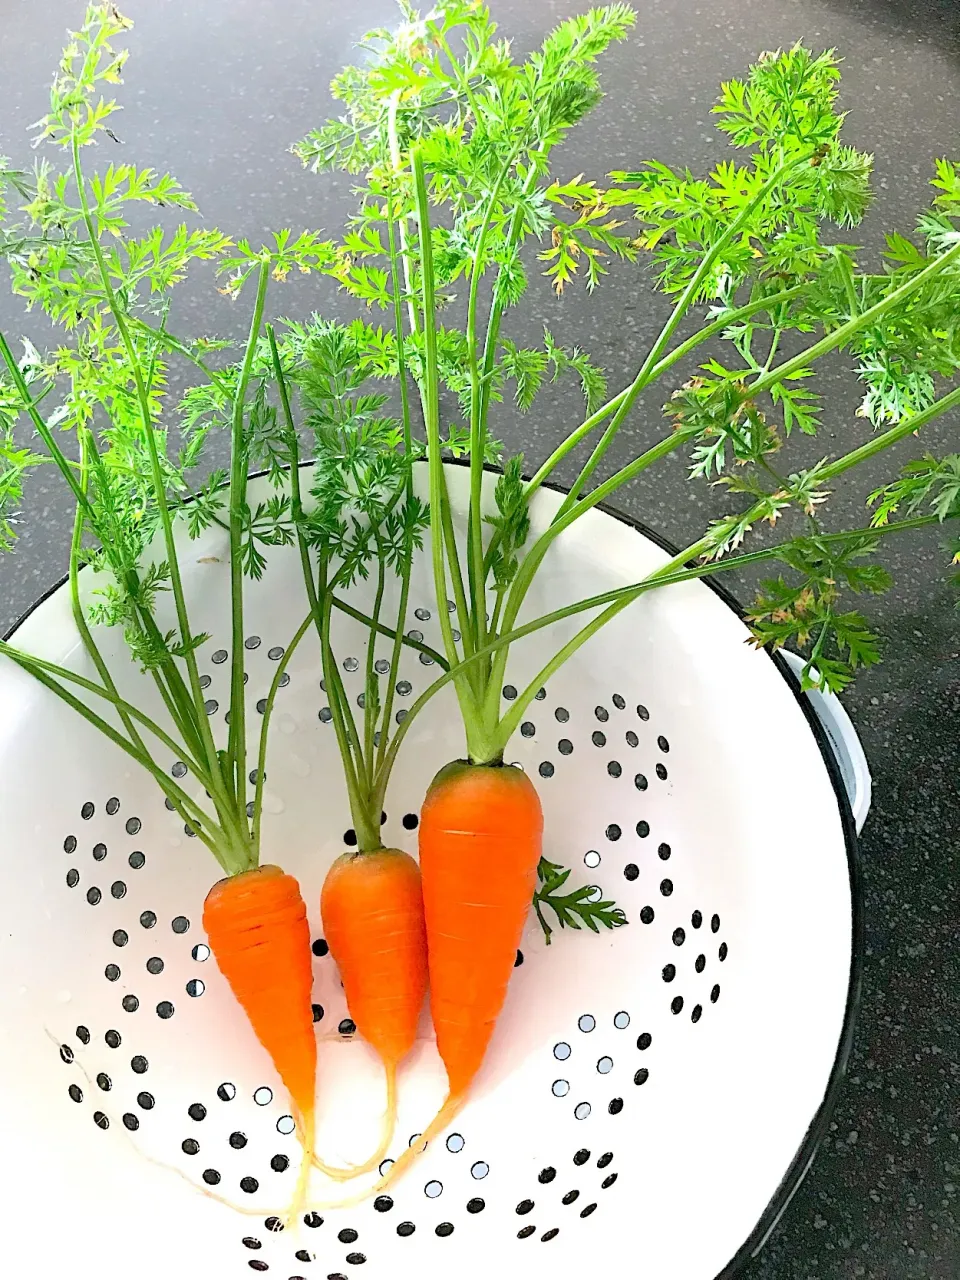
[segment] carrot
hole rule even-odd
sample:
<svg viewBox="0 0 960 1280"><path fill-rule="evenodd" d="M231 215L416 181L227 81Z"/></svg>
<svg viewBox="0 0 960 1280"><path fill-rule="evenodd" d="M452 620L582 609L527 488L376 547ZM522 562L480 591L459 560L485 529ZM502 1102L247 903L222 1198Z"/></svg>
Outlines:
<svg viewBox="0 0 960 1280"><path fill-rule="evenodd" d="M306 908L297 880L274 865L264 865L216 882L205 899L202 921L216 962L246 1014L259 1041L268 1052L300 1118L304 1139L304 1155L294 1201L296 1211L306 1194L314 1143L317 1052L311 1001L313 974Z"/></svg>
<svg viewBox="0 0 960 1280"><path fill-rule="evenodd" d="M363 1165L349 1170L351 1178L378 1166L392 1138L396 1120L396 1081L399 1064L413 1047L427 984L427 960L420 870L413 857L397 849L382 849L371 852L344 853L330 868L322 888L321 909L325 936L343 981L349 1012L358 1030L383 1061L387 1084L387 1105L381 1142L375 1154Z"/></svg>
<svg viewBox="0 0 960 1280"><path fill-rule="evenodd" d="M413 1147L408 1147L374 1189L378 1192L400 1175L459 1111L482 1064L505 1000L518 946L536 886L536 872L541 854L543 819L539 797L533 784L522 770L502 765L477 765L462 761L449 764L433 778L421 814L419 846L429 966L430 1001L438 1048L448 1075L448 1093L444 1104Z"/></svg>
<svg viewBox="0 0 960 1280"><path fill-rule="evenodd" d="M427 934L432 1013L440 1055L446 1066L451 1097L465 1095L482 1063L505 1000L517 950L536 887L536 872L541 853L543 818L537 791L523 770L504 766L481 766L456 762L442 769L429 788L422 812L419 843Z"/></svg>

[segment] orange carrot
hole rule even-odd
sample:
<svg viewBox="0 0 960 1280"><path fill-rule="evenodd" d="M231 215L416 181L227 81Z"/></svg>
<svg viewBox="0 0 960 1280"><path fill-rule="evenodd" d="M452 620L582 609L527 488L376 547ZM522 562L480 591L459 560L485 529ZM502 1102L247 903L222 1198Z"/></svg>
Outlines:
<svg viewBox="0 0 960 1280"><path fill-rule="evenodd" d="M365 1164L349 1170L349 1177L368 1171L380 1164L392 1137L396 1119L396 1077L399 1064L413 1047L427 984L427 959L420 871L414 858L397 849L382 849L370 853L345 853L332 864L322 888L321 909L325 936L342 978L350 1015L362 1035L382 1059L386 1075L388 1100L380 1148Z"/></svg>
<svg viewBox="0 0 960 1280"><path fill-rule="evenodd" d="M395 849L382 849L373 853L345 853L331 866L322 889L321 910L325 935L343 981L350 1014L361 1034L387 1064L396 1067L413 1047L427 983L427 962L420 869L411 855Z"/></svg>
<svg viewBox="0 0 960 1280"><path fill-rule="evenodd" d="M203 922L216 962L247 1016L256 1035L269 1054L299 1116L304 1137L304 1157L294 1203L295 1209L305 1197L314 1143L317 1049L313 1023L311 997L313 980L309 929L305 906L297 880L270 864L219 881L210 891L204 903Z"/></svg>
<svg viewBox="0 0 960 1280"><path fill-rule="evenodd" d="M543 818L537 790L523 771L502 765L482 766L456 762L441 770L432 783L423 806L419 842L427 934L432 1013L440 1055L446 1066L451 1097L463 1098L479 1070L504 1003L521 936L536 887L536 872L541 853Z"/></svg>
<svg viewBox="0 0 960 1280"><path fill-rule="evenodd" d="M404 1171L459 1111L481 1066L504 1003L524 924L533 898L542 842L543 817L537 790L522 770L502 765L476 765L460 761L448 765L437 774L428 791L421 814L419 846L428 952L431 1008L439 1052L448 1073L448 1095L442 1107L415 1145L406 1149L373 1190L380 1191Z"/></svg>

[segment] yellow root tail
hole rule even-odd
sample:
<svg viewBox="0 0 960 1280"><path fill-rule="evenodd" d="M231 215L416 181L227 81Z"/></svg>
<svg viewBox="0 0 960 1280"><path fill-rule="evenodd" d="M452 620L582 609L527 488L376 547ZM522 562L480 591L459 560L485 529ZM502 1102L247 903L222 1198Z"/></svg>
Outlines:
<svg viewBox="0 0 960 1280"><path fill-rule="evenodd" d="M344 1182L370 1172L379 1166L386 1154L393 1139L397 1121L397 1065L385 1063L386 1099L386 1108L383 1115L380 1141L376 1150L364 1163L354 1166L340 1167L328 1165L315 1152L313 1156L313 1165L331 1180Z"/></svg>
<svg viewBox="0 0 960 1280"><path fill-rule="evenodd" d="M184 1182L195 1192L210 1200L247 1217L263 1219L273 1217L284 1223L284 1210L242 1205L213 1191L206 1184L199 1184L180 1167L148 1154L142 1149L132 1134L121 1121L118 1115L101 1102L100 1109L108 1119L115 1130L131 1148L136 1157L153 1167L170 1174ZM96 1088L95 1081L78 1057L72 1065L81 1073L93 1094ZM45 1027L44 1032L58 1048L62 1039L55 1036L49 1028ZM307 1187L302 1193L305 1201ZM308 1170L312 1162L307 1161Z"/></svg>
<svg viewBox="0 0 960 1280"><path fill-rule="evenodd" d="M312 1109L304 1119L301 1133L302 1153L300 1168L292 1200L283 1218L286 1227L290 1227L297 1221L304 1209L308 1198L311 1174L315 1157L315 1115Z"/></svg>
<svg viewBox="0 0 960 1280"><path fill-rule="evenodd" d="M456 1096L448 1095L442 1106L415 1144L408 1147L374 1185L346 1199L312 1205L311 1209L330 1210L353 1207L369 1198L383 1193L418 1160L432 1140L441 1134L446 1127L456 1118L466 1101L466 1095Z"/></svg>

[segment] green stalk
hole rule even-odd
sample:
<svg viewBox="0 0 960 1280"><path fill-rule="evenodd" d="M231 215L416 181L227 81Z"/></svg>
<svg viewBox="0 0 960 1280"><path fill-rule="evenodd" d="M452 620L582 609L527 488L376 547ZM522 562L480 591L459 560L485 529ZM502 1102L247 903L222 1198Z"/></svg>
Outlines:
<svg viewBox="0 0 960 1280"><path fill-rule="evenodd" d="M860 305L859 301L856 295L853 271L850 259L842 251L836 250L834 255L843 283L850 311L851 318L857 315Z"/></svg>
<svg viewBox="0 0 960 1280"><path fill-rule="evenodd" d="M383 703L380 740L372 767L374 792L377 786L377 774L389 741L400 659L404 639L402 631L409 601L411 556L405 563L405 569L401 574L400 600L398 606L398 624L395 632L387 681L387 688ZM383 802L375 799L374 804L379 814L383 808ZM441 660L444 670L451 670L445 660Z"/></svg>
<svg viewBox="0 0 960 1280"><path fill-rule="evenodd" d="M375 668L377 628L381 613L386 583L386 567L382 542L376 535L377 551L377 582L373 610L374 625L368 633L364 692L364 767L368 788L372 787L372 779L375 755L375 737L379 700L378 683Z"/></svg>
<svg viewBox="0 0 960 1280"><path fill-rule="evenodd" d="M773 362L781 340L783 331L782 328L775 328L772 335L766 359L762 368L757 371L763 373L768 372Z"/></svg>
<svg viewBox="0 0 960 1280"><path fill-rule="evenodd" d="M323 592L322 662L330 707L345 766L345 774L351 811L360 852L374 852L381 848L379 813L371 815L369 811L369 784L365 778L366 769L362 751L351 711L330 644L329 631L331 607L329 590ZM344 743L350 743L356 755L356 766L350 751L344 749Z"/></svg>
<svg viewBox="0 0 960 1280"><path fill-rule="evenodd" d="M353 712L330 641L330 619L331 609L329 599L330 593L328 589L324 594L324 642L329 652L331 664L329 674L325 669L325 681L328 686L327 692L333 709L333 697L337 697L343 726L351 746L357 765L358 782L363 784L368 776L368 771L361 740Z"/></svg>
<svg viewBox="0 0 960 1280"><path fill-rule="evenodd" d="M452 625L446 605L447 595L444 544L444 520L449 518L449 501L446 494L439 431L437 352L435 317L434 279L427 190L422 155L416 148L412 153L415 194L419 224L425 351L424 404L427 429L432 557L437 607L446 656L452 667L457 663L458 655L452 633ZM476 712L469 694L459 679L455 682L468 739L474 726L478 727ZM465 608L460 620L465 643L470 621L469 614ZM452 554L456 560L455 543Z"/></svg>
<svg viewBox="0 0 960 1280"><path fill-rule="evenodd" d="M381 804L372 802L375 737L371 741L369 717L374 705L370 696L372 645L368 646L367 695L365 702L365 725L366 751L361 746L329 641L331 607L337 604L348 614L369 625L374 633L382 632L394 639L394 652L382 741L386 739L399 651L406 642L432 654L432 650L407 639L402 633L409 583L409 554L402 588L397 630L386 627L379 620L379 604L371 619L336 598L335 591L337 577L328 583L325 568L321 567L323 607L314 581L309 549L300 529L302 512L297 436L285 378L273 328L269 324L266 330L283 411L291 443L290 464L292 503L303 575L311 610L310 617L315 623L321 643L321 655L334 728L344 766L344 773L351 812L361 851L371 851L381 847L379 837ZM408 412L405 419L405 441L410 445L410 423ZM408 472L406 487L408 495L412 490L412 478ZM345 563L339 573L349 572L350 565ZM408 536L408 553L412 553L412 543ZM262 764L258 773L258 783L262 778ZM445 667L442 655L436 655Z"/></svg>
<svg viewBox="0 0 960 1280"><path fill-rule="evenodd" d="M135 708L119 699L115 700L104 690L75 673L25 653L4 642L0 642L0 652L13 661L154 776L164 793L175 805L180 816L190 824L229 874L233 874L228 864L234 851L231 846L219 844L215 825L210 833L205 826L210 820L188 795L155 763L148 753L142 753L107 721L98 715L53 678L54 673L99 695L143 722L163 741L169 742L162 730ZM177 744L170 742L176 755L183 754Z"/></svg>
<svg viewBox="0 0 960 1280"><path fill-rule="evenodd" d="M91 528L96 528L95 513L75 474L75 464L65 457L54 435L36 408L37 401L33 398L3 334L0 332L0 352L15 383L36 431L50 452L51 458L61 473ZM187 742L197 742L188 710L184 721L183 699L176 696L178 686L176 680L171 680L171 691L167 690L157 670L153 674L155 682L174 723ZM162 644L162 637L152 617L147 611L139 610L143 625L152 639ZM139 583L135 575L127 576L126 587L134 599L139 590ZM99 452L93 447L91 455L98 470L102 465ZM119 580L125 577L122 564L114 564L114 570ZM189 697L180 680L183 697ZM101 488L108 494L108 485L101 484ZM108 538L106 548L109 556L111 549ZM180 678L174 667L174 677Z"/></svg>
<svg viewBox="0 0 960 1280"><path fill-rule="evenodd" d="M660 360L651 372L648 386L658 380L663 373L702 344L731 326L760 312L789 302L806 291L806 285L799 285L751 302L725 314L691 336ZM623 389L592 414L559 445L526 483L525 494L528 499L544 484L555 469L572 451L622 404L630 388ZM488 549L488 557L498 541L495 533Z"/></svg>
<svg viewBox="0 0 960 1280"><path fill-rule="evenodd" d="M370 616L357 609L341 597L333 596L333 607L369 628L375 629L377 633L415 651L431 658L432 661L445 670L449 669L449 664L443 655L424 642L415 640L403 634L402 629L392 627L381 621L375 624Z"/></svg>
<svg viewBox="0 0 960 1280"><path fill-rule="evenodd" d="M118 580L123 580L135 603L136 615L141 631L164 656L160 666L152 668L154 680L173 722L191 750L203 756L204 748L195 724L194 705L172 657L167 651L163 637L148 605L139 603L140 586L139 575L136 571L125 572L122 538L115 508L110 491L110 479L95 441L90 439L90 456L101 496L101 503L106 519L106 529L101 531L101 544L106 550ZM120 555L115 553L112 545L114 541Z"/></svg>
<svg viewBox="0 0 960 1280"><path fill-rule="evenodd" d="M653 587L661 587L699 579L717 572L743 568L779 557L784 544L716 561L703 561L697 565L689 565L690 556L699 543L695 543L672 559L668 564L676 565L682 562L684 567L671 569L666 564L639 583L612 589L561 608L536 619L497 641L495 648L504 643L510 644L557 622L584 612L629 598L628 603ZM940 523L937 515L910 518L880 526L868 526L859 530L818 535L816 540L827 544L844 543L860 540L866 542L875 537L912 530ZM952 519L960 518L959 513L945 518Z"/></svg>
<svg viewBox="0 0 960 1280"><path fill-rule="evenodd" d="M327 585L327 561L321 557L317 583L313 582L311 572L308 598L320 644L324 686L330 703L332 721L343 761L352 810L354 797L359 795L359 784L353 743L347 731L336 695L335 662L329 642L329 623L327 609L330 592Z"/></svg>
<svg viewBox="0 0 960 1280"><path fill-rule="evenodd" d="M79 593L79 566L85 522L84 509L78 504L76 511L69 560L69 582L73 619L85 650L93 663L104 685L114 696L120 697L108 666L99 648L94 641L85 616ZM146 751L143 741L126 711L118 710L119 718L132 744L142 752ZM86 496L88 491L87 436L85 432L80 440L81 454L80 486Z"/></svg>
<svg viewBox="0 0 960 1280"><path fill-rule="evenodd" d="M212 772L216 767L218 759L209 724L203 708L204 702L196 659L191 643L191 635L170 513L166 499L165 485L147 396L136 350L112 284L106 262L94 226L81 165L78 138L74 129L71 140L74 175L83 219L92 253L95 259L106 299L132 370L144 431L171 578L171 585L189 679L197 725Z"/></svg>
<svg viewBox="0 0 960 1280"><path fill-rule="evenodd" d="M447 661L443 655L426 643L403 635L402 624L395 630L381 621L374 622L371 617L356 608L344 599L334 594L332 600L333 606L350 617L386 637L427 656L444 670L449 669ZM266 331L270 341L274 367L286 422L294 439L296 432L273 326L267 324ZM297 453L293 453L290 468L294 513L302 512L302 499L299 480L299 458ZM410 421L407 389L404 384L401 388L401 398L407 406L404 411L404 433L405 445L410 439ZM412 494L412 477L408 486ZM306 558L309 564L309 551Z"/></svg>
<svg viewBox="0 0 960 1280"><path fill-rule="evenodd" d="M470 652L473 645L472 622L464 588L446 490L446 478L441 474L441 491L447 501L438 504L438 525L449 561L452 589L459 619L464 653ZM408 245L404 218L399 221L400 248L408 299L408 309L411 328L414 333L421 332L415 304ZM424 279L424 291L429 285L430 295L434 300L434 286L432 262L432 245L429 234L429 213L422 162L419 153L411 153L411 157L420 163L420 184L423 190L423 217L420 240L423 245L423 226L427 228L426 239L430 265L429 281L426 260L421 256L421 274ZM396 129L397 94L391 99L389 120L391 161L397 175L403 171ZM437 434L439 426L435 314L433 309L430 318L433 354L433 395ZM429 420L428 388L420 388L420 395L425 424ZM454 648L451 655L445 631L444 642L451 663L455 664L460 656ZM437 528L433 526L434 505L431 499L431 522L433 533L437 537ZM420 209L420 195L415 183L415 195ZM452 644L452 624L447 630Z"/></svg>
<svg viewBox="0 0 960 1280"><path fill-rule="evenodd" d="M630 594L610 605L587 624L544 665L530 684L520 693L515 701L519 706L511 705L509 712L501 719L498 732L502 751L521 722L523 716L538 691L553 674L594 635L632 602L637 597ZM651 586L659 585L655 579L655 575L651 575Z"/></svg>
<svg viewBox="0 0 960 1280"><path fill-rule="evenodd" d="M313 620L320 642L321 660L334 730L342 761L349 805L362 852L379 847L379 820L371 846L371 821L360 771L367 772L351 709L345 699L329 637L336 576L329 582L327 560L321 554L317 581L315 581L309 547L302 531L303 508L300 481L298 437L273 326L267 324L266 331L289 439L289 454L291 485L291 502L304 583L310 608L307 624ZM262 795L265 754L262 739L256 789Z"/></svg>
<svg viewBox="0 0 960 1280"><path fill-rule="evenodd" d="M747 395L752 398L774 383L789 377L807 364L843 344L855 333L901 301L922 284L939 273L957 254L959 246L955 246L891 294L835 330L797 356L768 372L748 389ZM751 303L722 317L683 343L655 366L650 382L703 341L742 319L768 307L789 301L804 290L804 286L799 286L755 303ZM559 446L528 483L528 493L535 491L564 457L615 407L619 409L632 388L627 388L599 410ZM619 474L618 484L626 483L635 476L627 466Z"/></svg>
<svg viewBox="0 0 960 1280"><path fill-rule="evenodd" d="M491 637L499 634L502 610L505 602L507 586L497 586L495 589L495 601L493 610L491 615L490 632Z"/></svg>
<svg viewBox="0 0 960 1280"><path fill-rule="evenodd" d="M928 264L924 269L872 306L825 335L822 339L797 355L779 365L749 386L744 398L752 398L767 390L774 384L788 379L811 363L845 343L849 338L941 273L946 266L960 257L960 242Z"/></svg>
<svg viewBox="0 0 960 1280"><path fill-rule="evenodd" d="M780 184L790 171L808 163L815 152L811 149L801 155L781 164L737 216L716 243L707 251L677 302L613 418L576 480L560 509L560 516L572 507L589 481L640 393L651 379L651 375L674 333L692 304L697 300L704 282L723 252L749 222L757 208Z"/></svg>
<svg viewBox="0 0 960 1280"><path fill-rule="evenodd" d="M17 648L0 640L0 653L5 653L22 664L29 663L62 680L66 680L95 695L102 700L108 702L118 713L122 713L137 721L153 734L174 756L183 760L191 772L205 783L207 779L202 764L197 761L154 720L120 695L104 687L75 671Z"/></svg>
<svg viewBox="0 0 960 1280"><path fill-rule="evenodd" d="M400 217L398 229L410 328L412 333L418 334L420 330L413 285L407 233L407 220L405 216ZM401 91L397 90L391 96L388 108L388 142L392 167L397 178L403 171L401 152L397 130L397 111Z"/></svg>
<svg viewBox="0 0 960 1280"><path fill-rule="evenodd" d="M441 498L440 521L441 533L451 579L451 588L462 635L462 647L465 654L469 654L475 646L472 617L464 587L459 558L445 473L441 473Z"/></svg>
<svg viewBox="0 0 960 1280"><path fill-rule="evenodd" d="M213 369L187 345L163 328L157 329L137 317L130 315L127 320L136 328L153 337L159 345L182 356L204 374L208 380L222 392L227 393L228 389L218 372Z"/></svg>
<svg viewBox="0 0 960 1280"><path fill-rule="evenodd" d="M468 299L466 337L471 390L470 425L470 493L468 515L468 581L474 621L475 647L482 647L486 639L486 607L485 590L486 574L484 564L482 499L486 431L483 412L484 396L480 373L477 332L478 291L483 272L486 241L501 188L516 158L518 148L514 148L499 174L489 197L478 233ZM495 304L491 301L491 317Z"/></svg>
<svg viewBox="0 0 960 1280"><path fill-rule="evenodd" d="M632 480L654 461L684 444L694 433L680 429L625 466L557 518L540 536L525 556L512 587L503 623L512 628L529 585L551 542L579 516L603 501L624 484ZM942 255L917 275L855 318L836 328L819 341L757 380L744 393L745 399L754 397L776 383L806 367L811 362L843 345L861 329L901 302L915 290L944 270L949 263L960 256L960 243ZM880 437L870 444L881 448ZM944 410L940 407L933 416Z"/></svg>
<svg viewBox="0 0 960 1280"><path fill-rule="evenodd" d="M909 416L886 431L874 436L858 448L851 451L823 469L822 473L823 479L831 479L856 466L917 431L942 414L960 404L960 386L936 401L926 409Z"/></svg>
<svg viewBox="0 0 960 1280"><path fill-rule="evenodd" d="M621 485L678 448L697 434L696 430L680 428L646 451L563 514L556 517L523 558L511 588L504 612L503 625L507 630L513 629L521 606L536 572L550 546L557 536L585 512L601 502ZM497 714L499 690L505 672L508 653L504 648L494 663L494 677L491 681L486 703L488 713Z"/></svg>
<svg viewBox="0 0 960 1280"><path fill-rule="evenodd" d="M149 395L153 390L158 354L160 347L160 341L154 341L151 351L146 380L146 388ZM157 338L161 340L166 333L166 322L169 311L170 303L169 298L164 298L160 326L157 332Z"/></svg>
<svg viewBox="0 0 960 1280"><path fill-rule="evenodd" d="M486 439L486 425L489 409L491 386L496 360L496 351L504 305L495 283L489 314L484 346L483 372L481 382L481 418ZM508 255L516 249L523 226L522 208L518 205L514 210L508 236ZM495 529L490 538L483 562L483 581L485 585L495 552L500 544L500 533ZM532 160L522 189L525 195L531 194L536 185L539 170ZM491 675L490 663L486 662L478 672L481 698L485 696ZM503 601L502 595L498 593L493 617L498 623ZM503 269L502 265L497 274L497 284ZM493 635L498 630L494 624Z"/></svg>
<svg viewBox="0 0 960 1280"><path fill-rule="evenodd" d="M400 595L386 690L381 713L380 741L376 753L376 759L371 761L373 788L372 803L377 817L383 810L383 798L376 786L377 774L389 741L409 599L413 552L413 533L408 523L405 534L400 566ZM398 376L400 387L405 472L404 493L408 509L414 495L412 465L413 446L412 425L406 363L402 305L400 298L396 221L388 202L387 213L388 239L394 307L394 323L397 345ZM443 656L433 653L434 661L438 656L445 669L450 668Z"/></svg>
<svg viewBox="0 0 960 1280"><path fill-rule="evenodd" d="M583 612L607 605L618 606L616 612L650 590L693 580L775 559L780 555L783 543L770 548L729 558L671 570L665 565L638 583L613 589L563 607L531 621L489 642L484 649L464 660L461 665L466 666L552 625ZM456 670L442 673L415 701L390 745L381 770L380 789L385 792L391 770L403 740L412 722L432 697L456 677ZM860 537L864 540L941 523L936 515L909 519L847 533L822 535L819 540L826 542L843 542ZM512 729L518 726L525 711L546 679L545 667L514 702L525 700ZM699 544L695 543L669 562L675 565L689 557ZM591 625L590 634L581 634L580 645L600 628ZM509 739L508 734L503 740L504 747ZM948 519L960 518L959 514Z"/></svg>
<svg viewBox="0 0 960 1280"><path fill-rule="evenodd" d="M316 604L320 612L313 617L320 636L322 668L333 726L342 760L350 810L361 851L372 851L379 847L379 823L375 839L370 834L372 824L366 806L364 779L366 771L351 709L346 700L329 639L330 611L330 591L325 587L320 594L324 605Z"/></svg>
<svg viewBox="0 0 960 1280"><path fill-rule="evenodd" d="M504 306L502 300L498 298L495 285L492 299L484 345L483 371L481 381L481 416L485 425L489 406L491 380L495 364L496 349ZM521 206L517 206L512 217L508 237L508 253L516 249L523 225L523 215ZM532 161L523 188L523 194L528 197L536 186L538 175L537 166ZM502 266L497 276L498 282L502 271Z"/></svg>
<svg viewBox="0 0 960 1280"><path fill-rule="evenodd" d="M435 39L445 53L452 66L455 80L462 90L474 115L475 121L479 122L481 115L477 101L468 80L454 55L446 38L442 31L436 30Z"/></svg>
<svg viewBox="0 0 960 1280"><path fill-rule="evenodd" d="M266 760L269 728L276 698L282 678L293 655L313 621L312 608L296 632L278 664L267 695L259 741L253 808L252 846L259 856L261 836L263 790L265 780Z"/></svg>
<svg viewBox="0 0 960 1280"><path fill-rule="evenodd" d="M570 656L636 597L628 592L622 599L613 603L600 615L589 623L545 665L524 691L520 692L499 724L503 747L516 730L537 692ZM821 474L827 480L874 456L916 431L941 414L960 404L960 386L924 411L899 424L824 468ZM664 578L684 569L688 563L714 550L711 535L705 535L680 552L646 580L656 585ZM880 527L890 531L917 528L935 521L939 517L931 516ZM764 516L767 504L762 498L745 515L744 520L750 524ZM741 565L769 557L758 551L751 560L739 559ZM849 539L849 534L825 535L830 540ZM864 531L864 536L876 536L880 528Z"/></svg>
<svg viewBox="0 0 960 1280"><path fill-rule="evenodd" d="M229 514L231 613L231 674L230 721L227 752L238 814L246 814L246 741L244 667L244 620L242 543L247 481L247 451L244 436L245 401L262 320L269 274L269 261L265 258L259 264L256 296L247 345L234 400L231 435L231 464L229 486Z"/></svg>
<svg viewBox="0 0 960 1280"><path fill-rule="evenodd" d="M356 824L356 809L361 807L359 780L353 745L336 695L337 679L335 660L329 644L329 612L333 589L326 584L326 563L322 558L319 573L319 587L314 581L308 546L304 537L297 531L302 570L311 612L321 646L321 660L334 728L344 768L351 809Z"/></svg>

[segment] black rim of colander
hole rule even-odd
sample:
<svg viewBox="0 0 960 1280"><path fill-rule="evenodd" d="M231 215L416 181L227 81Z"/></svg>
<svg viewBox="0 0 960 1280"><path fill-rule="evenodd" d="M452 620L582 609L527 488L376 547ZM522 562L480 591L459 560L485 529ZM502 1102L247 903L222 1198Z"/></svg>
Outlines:
<svg viewBox="0 0 960 1280"><path fill-rule="evenodd" d="M822 1100L795 1155L752 1232L714 1280L734 1280L767 1243L809 1172L827 1130L850 1059L861 998L865 948L862 871L856 829L851 806L836 758L809 698L802 692L798 678L780 653L766 651L790 688L818 746L838 803L844 835L852 906L851 935L851 966L843 1023L835 1057ZM673 558L680 549L641 521L608 504L599 503L597 509L645 537ZM66 574L39 596L2 637L8 642L24 622L69 579ZM743 608L725 586L708 576L702 580L746 626ZM547 482L542 487L565 494L563 486ZM456 459L447 465L470 465L467 459ZM485 464L484 469L499 474L499 468ZM251 479L261 478L266 472L252 473ZM305 461L303 469L313 465Z"/></svg>

